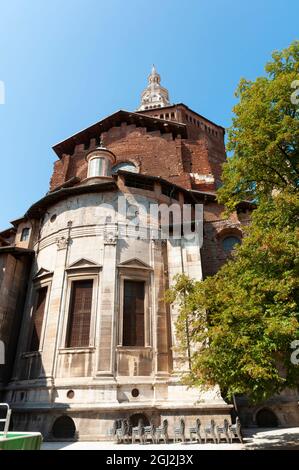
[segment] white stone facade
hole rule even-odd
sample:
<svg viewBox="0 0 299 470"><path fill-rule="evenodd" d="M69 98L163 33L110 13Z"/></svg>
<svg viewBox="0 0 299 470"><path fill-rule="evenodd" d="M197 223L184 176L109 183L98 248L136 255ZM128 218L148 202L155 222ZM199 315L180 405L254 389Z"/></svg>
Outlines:
<svg viewBox="0 0 299 470"><path fill-rule="evenodd" d="M104 439L115 418L128 417L135 413L142 413L159 423L164 415L173 421L181 415L190 416L215 413L222 417L228 414L229 408L222 399L218 389L202 392L180 385L180 372L182 361L175 349L176 341L175 324L177 316L176 308L167 306L163 300L164 291L170 285L175 274L184 272L197 279L202 279L199 239L195 237L194 241L142 239L117 235L117 228L126 228L128 221L117 215L118 196L126 197L133 208L147 207L156 202L158 190L150 197L143 191L119 186L115 191L89 192L90 180L83 194L66 197L53 204L49 204L41 225L33 236L33 248L36 254L30 280L13 379L7 389L7 399L12 405L16 413L16 428L36 429L36 419L46 438L51 438L51 428L55 419L62 414L70 415L75 422L78 438L83 439ZM93 279L92 304L88 347L66 348L66 338L72 281L82 279ZM123 286L126 279L145 280L145 339L144 346L123 346L122 341L123 309ZM28 340L31 331L36 289L44 286L48 287L39 351L28 353ZM144 214L140 210L140 225L148 221ZM160 195L160 201L170 202L168 197ZM138 389L138 396L132 396L132 389Z"/></svg>

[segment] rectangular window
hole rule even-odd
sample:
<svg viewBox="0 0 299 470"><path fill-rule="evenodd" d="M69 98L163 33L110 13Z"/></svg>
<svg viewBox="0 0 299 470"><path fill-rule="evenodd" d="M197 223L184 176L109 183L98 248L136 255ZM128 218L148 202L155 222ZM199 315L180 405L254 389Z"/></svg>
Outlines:
<svg viewBox="0 0 299 470"><path fill-rule="evenodd" d="M42 329L43 322L46 303L47 293L47 287L44 287L37 290L37 300L35 308L33 315L33 328L30 345L30 351L38 351L40 346L41 333Z"/></svg>
<svg viewBox="0 0 299 470"><path fill-rule="evenodd" d="M145 283L142 281L138 281L124 280L124 294L123 317L123 346L144 346L145 342L144 325L144 314L145 292Z"/></svg>
<svg viewBox="0 0 299 470"><path fill-rule="evenodd" d="M23 229L21 235L21 241L27 241L29 239L30 229L31 228L27 228L27 227Z"/></svg>
<svg viewBox="0 0 299 470"><path fill-rule="evenodd" d="M125 185L128 187L132 187L145 190L154 191L154 181L143 179L137 177L137 178L132 175L133 176L126 175L125 178Z"/></svg>
<svg viewBox="0 0 299 470"><path fill-rule="evenodd" d="M162 194L174 199L178 200L179 198L179 193L172 185L164 184L166 183L161 183L161 190Z"/></svg>
<svg viewBox="0 0 299 470"><path fill-rule="evenodd" d="M92 280L81 280L72 282L70 303L69 320L67 332L67 336L66 347L85 347L89 346L90 336L90 326L92 302L93 282Z"/></svg>

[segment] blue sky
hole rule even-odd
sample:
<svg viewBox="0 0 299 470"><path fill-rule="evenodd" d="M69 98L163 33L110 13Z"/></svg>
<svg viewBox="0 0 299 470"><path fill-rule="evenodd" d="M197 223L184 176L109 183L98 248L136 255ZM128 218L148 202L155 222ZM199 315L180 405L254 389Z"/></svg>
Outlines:
<svg viewBox="0 0 299 470"><path fill-rule="evenodd" d="M225 127L230 125L232 107L235 101L234 91L241 76L252 80L263 73L263 67L274 49L282 49L298 38L298 22L299 4L297 0L214 0L210 2L201 0L2 0L0 7L0 80L5 83L6 97L5 104L0 106L0 155L1 161L0 208L0 230L9 227L9 221L22 216L29 206L47 192L55 156L51 146L119 109L135 110L153 62L162 76L162 84L168 88L172 102L183 102L193 109Z"/></svg>

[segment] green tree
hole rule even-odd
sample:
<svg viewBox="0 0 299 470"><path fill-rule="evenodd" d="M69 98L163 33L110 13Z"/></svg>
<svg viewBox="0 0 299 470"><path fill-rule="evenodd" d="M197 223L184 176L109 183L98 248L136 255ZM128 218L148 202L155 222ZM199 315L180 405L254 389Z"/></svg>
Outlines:
<svg viewBox="0 0 299 470"><path fill-rule="evenodd" d="M234 108L235 116L232 127L229 132L229 148L235 153L224 166L223 186L219 191L219 199L231 212L241 199L254 199L258 204L241 245L235 249L231 258L217 273L201 282L192 281L184 275L176 277L174 287L167 292L168 302L178 301L180 313L177 325L178 334L182 351L186 346L186 334L190 345L190 370L185 374L184 382L194 385L212 385L218 383L228 396L238 393L246 394L254 401L264 400L286 387L297 386L299 377L299 367L291 363L291 342L299 337L299 317L298 234L299 200L298 196L299 120L298 110L290 101L292 82L299 76L299 42L295 42L287 50L273 53L273 61L266 65L267 77L258 78L255 82L241 81L238 92L239 102Z"/></svg>
<svg viewBox="0 0 299 470"><path fill-rule="evenodd" d="M253 81L242 79L236 92L238 103L233 109L234 113L233 123L228 133L228 150L233 152L233 156L223 165L223 186L218 192L218 201L224 203L229 210L233 210L238 202L242 200L254 200L271 195L274 190L283 191L287 189L296 191L298 187L299 167L299 106L292 103L291 98L292 90L291 85L299 76L299 41L295 41L290 47L280 52L274 52L271 60L265 67L266 75Z"/></svg>

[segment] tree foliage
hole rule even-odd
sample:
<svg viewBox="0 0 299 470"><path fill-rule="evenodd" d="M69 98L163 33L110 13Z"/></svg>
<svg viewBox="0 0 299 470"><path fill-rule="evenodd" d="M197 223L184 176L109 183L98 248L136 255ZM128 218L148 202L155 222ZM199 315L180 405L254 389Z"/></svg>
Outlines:
<svg viewBox="0 0 299 470"><path fill-rule="evenodd" d="M271 60L265 67L266 75L253 81L242 79L236 92L238 103L233 109L234 113L233 123L228 133L228 150L233 152L233 156L224 164L222 177L223 185L218 192L219 202L223 203L232 211L240 200L254 200L269 196L275 190L298 190L299 172L299 106L291 102L292 84L299 76L299 41L295 41L290 47L280 52L274 52Z"/></svg>
<svg viewBox="0 0 299 470"><path fill-rule="evenodd" d="M247 395L256 401L265 399L287 387L297 386L299 377L299 367L291 363L291 342L299 337L299 325L298 234L299 200L298 196L299 114L290 100L291 84L299 75L299 42L295 42L287 50L273 53L273 61L266 65L267 76L252 82L241 80L238 91L239 103L234 107L235 117L229 135L229 148L235 153L225 165L223 176L224 184L219 191L219 199L231 212L241 199L253 199L258 202L242 244L235 249L231 258L217 273L201 282L194 281L183 275L177 276L173 287L167 294L168 302L178 301L180 313L177 325L178 335L182 349L186 348L186 334L190 345L191 352L190 369L183 380L191 385L212 385L218 383L228 396L239 393Z"/></svg>

